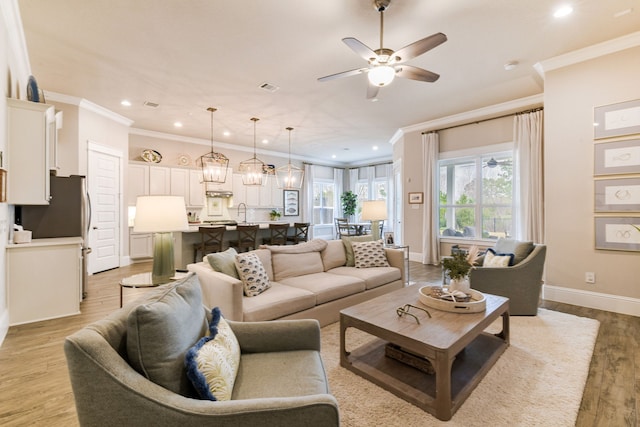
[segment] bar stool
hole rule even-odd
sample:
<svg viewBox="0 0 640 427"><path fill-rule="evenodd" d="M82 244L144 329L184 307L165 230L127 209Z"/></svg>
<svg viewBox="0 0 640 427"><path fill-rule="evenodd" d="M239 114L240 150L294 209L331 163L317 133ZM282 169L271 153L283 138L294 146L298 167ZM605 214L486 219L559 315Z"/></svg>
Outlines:
<svg viewBox="0 0 640 427"><path fill-rule="evenodd" d="M256 242L259 225L237 225L236 228L238 235L237 240L229 241L229 246L236 248L238 252L242 252L246 249L255 249L257 246Z"/></svg>
<svg viewBox="0 0 640 427"><path fill-rule="evenodd" d="M263 244L276 245L285 245L287 241L287 236L289 224L286 223L282 224L269 224L269 228L270 234L268 238L263 238Z"/></svg>
<svg viewBox="0 0 640 427"><path fill-rule="evenodd" d="M293 242L293 244L297 244L301 242L305 242L308 241L308 232L310 223L294 223L294 234L291 236L287 236L287 242Z"/></svg>
<svg viewBox="0 0 640 427"><path fill-rule="evenodd" d="M201 238L201 242L193 245L194 247L194 262L197 262L197 257L198 251L201 251L202 257L209 253L217 252L221 252L223 247L223 237L227 227L200 227L198 228Z"/></svg>

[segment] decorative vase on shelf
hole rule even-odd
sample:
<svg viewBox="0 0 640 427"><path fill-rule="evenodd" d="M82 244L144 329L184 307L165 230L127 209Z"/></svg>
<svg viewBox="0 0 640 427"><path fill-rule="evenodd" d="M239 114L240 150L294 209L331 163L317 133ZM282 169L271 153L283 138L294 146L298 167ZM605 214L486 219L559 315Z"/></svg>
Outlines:
<svg viewBox="0 0 640 427"><path fill-rule="evenodd" d="M468 276L463 277L455 279L451 279L449 285L449 292L460 291L465 293L469 293L470 289L470 284Z"/></svg>

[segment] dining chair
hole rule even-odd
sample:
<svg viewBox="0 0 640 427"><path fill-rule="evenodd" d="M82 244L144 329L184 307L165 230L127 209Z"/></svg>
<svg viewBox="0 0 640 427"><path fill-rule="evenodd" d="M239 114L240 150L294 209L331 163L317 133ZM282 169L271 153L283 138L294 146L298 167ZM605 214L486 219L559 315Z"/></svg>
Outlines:
<svg viewBox="0 0 640 427"><path fill-rule="evenodd" d="M200 227L198 228L201 238L201 242L194 244L194 262L197 262L198 251L200 251L203 257L210 253L217 252L221 252L223 247L223 239L226 229L225 225L220 227Z"/></svg>
<svg viewBox="0 0 640 427"><path fill-rule="evenodd" d="M287 242L293 242L293 244L297 244L301 242L305 242L308 241L308 231L311 223L306 223L294 223L294 234L290 236L287 236Z"/></svg>
<svg viewBox="0 0 640 427"><path fill-rule="evenodd" d="M235 248L238 252L242 252L245 250L249 250L257 248L257 234L259 229L259 225L236 225L237 236L237 240L233 240L229 242L229 246Z"/></svg>
<svg viewBox="0 0 640 427"><path fill-rule="evenodd" d="M287 241L287 235L289 227L289 224L285 223L280 224L269 224L269 237L263 239L263 244L276 245L286 245Z"/></svg>
<svg viewBox="0 0 640 427"><path fill-rule="evenodd" d="M353 236L357 235L357 231L355 227L349 224L347 218L336 218L336 222L337 236L335 237L339 238L343 236Z"/></svg>

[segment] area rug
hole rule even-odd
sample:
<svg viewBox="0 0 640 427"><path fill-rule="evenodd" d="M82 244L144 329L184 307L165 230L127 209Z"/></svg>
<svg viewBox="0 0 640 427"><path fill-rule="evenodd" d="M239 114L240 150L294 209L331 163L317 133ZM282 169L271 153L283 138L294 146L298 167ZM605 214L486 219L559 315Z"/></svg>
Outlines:
<svg viewBox="0 0 640 427"><path fill-rule="evenodd" d="M335 323L322 328L322 354L332 393L338 399L342 427L378 426L458 426L462 427L477 426L574 426L588 373L589 366L599 326L599 321L544 309L540 309L537 317L511 317L511 344L485 377L450 421L444 422L340 366L339 361L339 324ZM352 343L359 345L372 337L354 329L347 329L347 344ZM490 327L490 332L499 332L501 328L501 319Z"/></svg>

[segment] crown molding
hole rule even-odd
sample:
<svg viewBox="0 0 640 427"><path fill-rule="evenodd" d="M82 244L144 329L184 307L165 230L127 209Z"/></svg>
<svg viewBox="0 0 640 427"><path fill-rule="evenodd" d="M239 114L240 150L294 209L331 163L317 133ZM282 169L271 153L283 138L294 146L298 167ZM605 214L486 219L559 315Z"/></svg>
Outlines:
<svg viewBox="0 0 640 427"><path fill-rule="evenodd" d="M610 54L634 47L640 46L640 31L614 39L561 55L538 62L534 65L534 69L544 78L545 73L550 71Z"/></svg>
<svg viewBox="0 0 640 427"><path fill-rule="evenodd" d="M0 13L2 17L7 34L8 49L10 56L10 60L9 65L15 78L21 81L26 85L29 75L31 75L31 70L22 23L17 0L4 0L0 2Z"/></svg>
<svg viewBox="0 0 640 427"><path fill-rule="evenodd" d="M400 129L404 134L419 131L433 131L447 127L469 123L480 120L489 119L506 114L515 113L523 109L539 107L543 104L544 97L543 94L538 94L527 97L513 100L497 104L466 112L440 118L404 127Z"/></svg>
<svg viewBox="0 0 640 427"><path fill-rule="evenodd" d="M79 108L92 112L126 126L129 127L134 123L134 121L111 111L99 105L85 99L49 91L44 91L46 100L77 106Z"/></svg>

